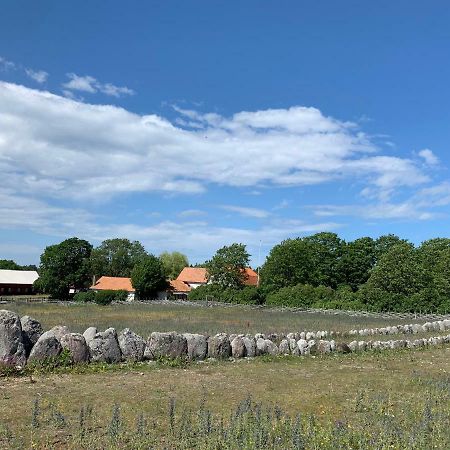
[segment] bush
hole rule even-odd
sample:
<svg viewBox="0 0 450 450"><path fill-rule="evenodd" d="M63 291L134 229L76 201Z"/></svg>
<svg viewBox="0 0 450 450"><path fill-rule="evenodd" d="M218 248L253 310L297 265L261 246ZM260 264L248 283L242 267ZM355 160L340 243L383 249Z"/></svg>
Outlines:
<svg viewBox="0 0 450 450"><path fill-rule="evenodd" d="M75 294L73 300L76 302L86 303L89 302L93 302L95 298L95 291L88 291L84 292L79 292Z"/></svg>
<svg viewBox="0 0 450 450"><path fill-rule="evenodd" d="M116 300L116 296L118 291L110 290L97 291L93 301L97 304L102 305L107 305Z"/></svg>
<svg viewBox="0 0 450 450"><path fill-rule="evenodd" d="M324 286L315 287L310 285L299 284L295 286L283 288L269 295L266 300L266 305L297 307L307 308L315 306L315 304L324 304L334 300L334 290Z"/></svg>

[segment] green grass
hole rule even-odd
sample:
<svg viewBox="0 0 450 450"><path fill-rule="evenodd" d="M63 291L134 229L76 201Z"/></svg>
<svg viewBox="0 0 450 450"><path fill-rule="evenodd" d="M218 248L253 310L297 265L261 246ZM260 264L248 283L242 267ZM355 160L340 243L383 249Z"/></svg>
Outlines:
<svg viewBox="0 0 450 450"><path fill-rule="evenodd" d="M105 448L257 448L258 441L261 448L303 448L293 446L294 437L301 434L305 448L435 448L444 449L450 446L450 378L450 348L440 347L418 351L374 352L345 355L329 355L315 358L281 357L185 365L173 368L157 363L109 367L96 366L84 372L68 370L28 377L10 377L1 379L0 400L0 448ZM82 428L79 416L84 416Z"/></svg>
<svg viewBox="0 0 450 450"><path fill-rule="evenodd" d="M115 304L106 306L92 304L28 303L18 301L0 305L0 308L12 310L22 315L29 315L40 321L46 330L56 325L67 325L73 332L82 332L91 325L101 329L113 327L120 331L127 327L145 337L154 331L171 331L213 334L220 332L235 333L282 333L300 331L316 331L321 330L348 331L355 328L371 328L404 323L411 323L412 319L402 320L395 318L357 317L347 316L343 314L335 315L320 313L293 312L264 309L254 309L242 307L212 307L165 304Z"/></svg>

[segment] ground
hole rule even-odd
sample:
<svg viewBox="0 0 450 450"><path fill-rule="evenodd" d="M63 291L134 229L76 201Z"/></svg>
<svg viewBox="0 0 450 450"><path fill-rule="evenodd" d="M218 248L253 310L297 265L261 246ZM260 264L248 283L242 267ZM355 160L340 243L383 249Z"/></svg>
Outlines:
<svg viewBox="0 0 450 450"><path fill-rule="evenodd" d="M312 357L264 357L231 361L213 361L185 363L149 362L132 365L99 365L43 371L29 376L7 376L0 379L0 448L12 448L12 436L16 437L16 448L31 447L31 441L36 448L68 448L65 443L78 433L80 412L91 406L94 412L94 431L105 437L115 408L119 405L122 419L132 428L142 412L155 436L164 436L168 429L168 406L173 398L176 412L183 410L198 411L202 402L214 414L228 418L239 402L249 396L255 401L278 406L292 416L313 414L321 421L361 423L366 413L358 408L358 399L362 396L384 400L382 423L383 428L397 416L414 411L415 419L422 423L421 415L429 399L433 397L433 408L443 407L439 402L448 400L450 381L450 349L449 345L424 349L325 355ZM22 315L29 314L42 322L45 329L57 324L64 324L74 331L82 331L92 324L102 329L113 326L120 330L126 326L146 337L151 331L230 332L281 332L307 330L332 330L347 331L353 328L373 327L406 322L397 318L388 319L250 309L239 307L191 307L176 305L112 305L108 306L40 303L16 303L0 306L15 311ZM450 416L447 410L432 412L440 415L441 429L432 433L445 433L436 440L437 444L450 441L448 421ZM445 390L432 397L419 384L419 380L435 380ZM40 418L39 427L31 427L38 414ZM405 448L400 446L391 447L388 441L385 448ZM374 425L372 433L381 433ZM398 423L404 427L415 427Z"/></svg>

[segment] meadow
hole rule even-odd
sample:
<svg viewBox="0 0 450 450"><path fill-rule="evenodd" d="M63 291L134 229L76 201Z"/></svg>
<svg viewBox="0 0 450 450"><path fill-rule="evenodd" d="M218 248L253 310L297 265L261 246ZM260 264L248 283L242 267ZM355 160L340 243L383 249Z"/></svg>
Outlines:
<svg viewBox="0 0 450 450"><path fill-rule="evenodd" d="M161 363L115 366L94 366L75 369L63 368L53 373L36 374L31 377L9 377L1 380L0 399L0 448L91 448L194 448L215 449L266 448L327 449L344 448L363 449L450 448L450 348L441 347L422 350L318 356L314 358L272 357L226 362L211 362L169 366Z"/></svg>
<svg viewBox="0 0 450 450"><path fill-rule="evenodd" d="M212 335L220 332L233 333L286 333L296 331L314 331L323 330L344 332L354 328L372 328L421 321L425 323L425 319L403 318L395 316L386 317L381 315L355 316L344 314L327 314L319 312L294 312L272 308L254 308L250 306L240 305L229 307L222 305L209 306L178 303L174 304L154 303L138 303L126 304L120 303L103 306L93 304L61 302L57 303L13 301L2 305L0 307L17 312L20 316L29 315L40 321L45 329L64 324L73 332L82 332L91 325L101 330L112 326L119 331L127 327L146 338L153 331L170 331L198 333Z"/></svg>

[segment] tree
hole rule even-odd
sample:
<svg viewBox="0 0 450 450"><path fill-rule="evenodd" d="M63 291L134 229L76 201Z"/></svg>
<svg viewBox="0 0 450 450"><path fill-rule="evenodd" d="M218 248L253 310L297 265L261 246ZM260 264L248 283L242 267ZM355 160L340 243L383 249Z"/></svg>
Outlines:
<svg viewBox="0 0 450 450"><path fill-rule="evenodd" d="M36 283L36 290L50 294L52 298L57 298L63 300L69 298L69 288L80 289L89 286L90 282L90 268L89 259L92 249L92 245L88 242L75 237L63 241L59 244L47 246L40 258L40 276Z"/></svg>
<svg viewBox="0 0 450 450"><path fill-rule="evenodd" d="M408 241L397 236L393 234L386 234L388 235L383 235L378 238L375 242L375 248L377 261L394 246L401 243L406 244L412 245Z"/></svg>
<svg viewBox="0 0 450 450"><path fill-rule="evenodd" d="M335 288L344 281L341 274L339 272L339 261L342 256L345 244L345 243L337 234L328 232L322 232L303 238L303 240L311 245L312 258L317 266L318 274L318 278L314 284Z"/></svg>
<svg viewBox="0 0 450 450"><path fill-rule="evenodd" d="M167 252L163 252L159 257L163 265L166 274L166 278L171 279L175 279L179 275L183 268L189 266L189 264L187 256L177 251L171 253Z"/></svg>
<svg viewBox="0 0 450 450"><path fill-rule="evenodd" d="M91 264L93 275L98 276L130 277L132 270L136 264L144 258L147 254L146 250L139 241L132 241L122 238L116 238L103 241L100 246L93 250L91 256Z"/></svg>
<svg viewBox="0 0 450 450"><path fill-rule="evenodd" d="M233 288L237 289L243 287L246 277L245 269L248 268L250 256L244 244L233 243L231 246L225 246L218 250L211 260L207 264L207 272L208 280L215 284L225 287Z"/></svg>
<svg viewBox="0 0 450 450"><path fill-rule="evenodd" d="M294 286L298 284L306 284L317 285L318 276L317 263L314 259L311 245L307 242L299 238L294 239L287 239L272 248L265 262L261 268L261 285L264 290L268 292L272 292L285 287Z"/></svg>
<svg viewBox="0 0 450 450"><path fill-rule="evenodd" d="M0 269L7 270L22 270L21 266L16 263L12 260L1 259L0 262Z"/></svg>
<svg viewBox="0 0 450 450"><path fill-rule="evenodd" d="M382 256L373 270L367 283L369 287L383 291L392 294L407 296L417 293L423 288L429 284L429 280L427 280L427 274L422 265L416 249L409 243L402 242L395 245Z"/></svg>
<svg viewBox="0 0 450 450"><path fill-rule="evenodd" d="M131 281L138 297L142 299L148 299L156 297L157 292L166 288L167 284L164 267L160 259L150 254L140 260L134 267L131 273Z"/></svg>
<svg viewBox="0 0 450 450"><path fill-rule="evenodd" d="M359 287L367 281L370 275L370 271L374 267L376 260L376 256L375 241L369 237L364 237L348 243L344 246L342 256L338 263L338 272L342 277L342 281L347 285L351 287L352 291L356 291Z"/></svg>

